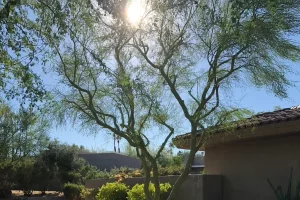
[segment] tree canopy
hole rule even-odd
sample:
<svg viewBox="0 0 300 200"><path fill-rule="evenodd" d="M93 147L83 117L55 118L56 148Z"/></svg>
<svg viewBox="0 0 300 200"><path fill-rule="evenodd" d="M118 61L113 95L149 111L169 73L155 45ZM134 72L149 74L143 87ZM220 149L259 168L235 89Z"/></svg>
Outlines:
<svg viewBox="0 0 300 200"><path fill-rule="evenodd" d="M15 112L8 105L4 104L0 104L0 157L2 161L9 161L13 162L25 157L33 156L37 154L48 145L49 138L47 134L49 124L44 120L36 113L29 109L22 108L21 107L19 111Z"/></svg>
<svg viewBox="0 0 300 200"><path fill-rule="evenodd" d="M65 9L72 5L71 1L64 1L52 0L48 1L40 0L0 0L0 77L0 92L1 96L10 99L15 99L23 104L35 105L43 101L46 96L46 89L44 86L43 81L39 76L44 69L52 59L49 53L51 48L45 39L47 37L52 37L52 39L59 40L64 36L65 30L65 19L69 14L70 10Z"/></svg>
<svg viewBox="0 0 300 200"><path fill-rule="evenodd" d="M187 122L191 136L190 153L185 170L174 186L169 199L171 199L188 174L189 167L195 154L210 135L206 128L210 126L219 126L227 122L242 118L249 113L236 107L225 100L222 95L233 84L242 86L248 84L266 88L277 96L283 98L287 97L287 88L292 85L288 78L290 68L287 61L299 61L299 46L293 39L299 32L299 5L297 1L222 1L218 0L208 1L162 1L156 0L144 1L144 12L138 24L131 24L126 18L124 1L117 1L113 4L94 1L88 2L92 7L85 6L85 1L78 0L77 4L82 6L76 8L76 15L70 15L67 26L72 27L67 33L68 39L63 42L64 47L50 40L56 50L58 60L56 69L65 88L57 93L61 101L61 110L67 117L72 116L82 122L82 126L103 129L127 140L131 146L135 147L137 155L142 160L145 171L145 192L148 199L150 198L148 189L150 178L150 173L152 169L157 193L154 198L159 200L159 185L157 163L165 146L174 135L179 126L178 121L181 119ZM160 127L159 132L165 135L163 141L155 155L151 155L147 148L151 143L150 134L153 126ZM197 138L199 130L203 131L201 137Z"/></svg>
<svg viewBox="0 0 300 200"><path fill-rule="evenodd" d="M155 186L155 200L159 199L158 161L166 146L173 136L183 129L190 133L190 154L187 160L184 171L173 187L169 199L173 198L176 192L189 173L189 168L197 151L211 135L208 127L221 126L249 115L248 111L233 104L224 97L225 92L234 86L239 87L252 86L265 88L280 98L288 97L287 90L292 84L288 77L292 69L288 63L299 60L300 47L295 38L299 36L300 10L299 1L267 0L230 0L226 1L220 0L176 0L172 1L150 0L141 1L141 17L132 24L128 19L126 10L130 4L124 0L98 1L75 0L71 1L66 0L46 5L40 0L37 4L37 16L43 16L47 25L43 29L42 38L49 47L49 53L54 59L52 66L60 79L60 87L53 92L58 103L50 109L58 113L59 118L72 119L86 129L103 130L126 140L131 145L142 162L145 173L145 193L148 200L152 199L149 190L151 171L153 172L153 182ZM163 138L162 143L158 145L158 140L151 139L155 132ZM149 147L154 142L159 148L154 154L150 152ZM51 17L55 17L51 23Z"/></svg>

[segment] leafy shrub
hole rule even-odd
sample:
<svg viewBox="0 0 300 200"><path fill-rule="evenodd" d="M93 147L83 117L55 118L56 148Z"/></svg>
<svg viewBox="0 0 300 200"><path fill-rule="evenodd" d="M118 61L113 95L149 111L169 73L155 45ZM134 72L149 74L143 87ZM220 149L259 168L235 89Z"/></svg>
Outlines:
<svg viewBox="0 0 300 200"><path fill-rule="evenodd" d="M84 186L82 185L75 184L71 183L68 183L64 184L64 187L63 191L64 195L67 200L80 200L81 195L80 197L81 192L84 188Z"/></svg>
<svg viewBox="0 0 300 200"><path fill-rule="evenodd" d="M12 163L4 161L1 161L0 166L0 198L6 198L11 196L11 190L15 182L16 176L16 166Z"/></svg>
<svg viewBox="0 0 300 200"><path fill-rule="evenodd" d="M98 188L93 189L91 188L84 188L81 192L80 197L81 195L81 199L88 200L95 200L96 198L96 196L99 190Z"/></svg>
<svg viewBox="0 0 300 200"><path fill-rule="evenodd" d="M34 164L35 160L31 158L24 158L18 161L20 162L17 164L16 165L16 176L15 181L18 186L22 188L24 195L28 197L31 196L33 191L32 188L33 183L34 179Z"/></svg>
<svg viewBox="0 0 300 200"><path fill-rule="evenodd" d="M127 200L127 196L128 186L127 186L123 183L116 182L114 183L107 183L100 188L99 192L96 196L96 199L99 200Z"/></svg>
<svg viewBox="0 0 300 200"><path fill-rule="evenodd" d="M183 173L184 167L185 166L179 165L180 166L176 165L172 165L174 166L165 167L161 167L157 168L159 169L159 174L160 176L175 175L181 175L182 171Z"/></svg>
<svg viewBox="0 0 300 200"><path fill-rule="evenodd" d="M283 194L282 187L278 185L276 189L269 179L267 179L267 180L273 191L275 195L277 200L300 200L300 181L299 181L296 189L295 194L292 194L292 180L293 168L291 168L289 180L287 190L287 194L285 195Z"/></svg>
<svg viewBox="0 0 300 200"><path fill-rule="evenodd" d="M206 173L205 174L205 169L203 169L203 172L202 170L201 175L205 175Z"/></svg>
<svg viewBox="0 0 300 200"><path fill-rule="evenodd" d="M146 196L144 190L144 184L136 184L128 193L128 200L146 200ZM168 183L163 183L165 184L160 184L160 198L161 200L165 200L168 198L171 187L172 186ZM150 183L149 190L152 197L153 199L155 192L155 188L153 183Z"/></svg>

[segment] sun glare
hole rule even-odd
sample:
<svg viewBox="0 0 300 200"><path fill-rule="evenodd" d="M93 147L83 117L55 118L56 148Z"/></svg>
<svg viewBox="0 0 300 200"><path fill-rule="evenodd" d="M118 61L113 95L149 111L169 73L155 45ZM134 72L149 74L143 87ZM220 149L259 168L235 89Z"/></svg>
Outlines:
<svg viewBox="0 0 300 200"><path fill-rule="evenodd" d="M144 9L142 5L141 0L132 0L128 5L126 11L127 16L128 20L131 24L136 25L139 23L142 18L143 12Z"/></svg>

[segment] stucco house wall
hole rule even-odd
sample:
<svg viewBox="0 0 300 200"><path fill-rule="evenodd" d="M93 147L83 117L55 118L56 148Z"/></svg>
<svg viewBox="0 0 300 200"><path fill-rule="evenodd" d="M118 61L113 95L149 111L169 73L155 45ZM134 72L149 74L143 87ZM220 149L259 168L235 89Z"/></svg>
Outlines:
<svg viewBox="0 0 300 200"><path fill-rule="evenodd" d="M223 200L275 200L276 198L267 180L269 178L276 188L279 184L283 189L283 193L286 193L291 168L293 167L294 171L293 175L295 186L300 179L300 106L292 106L294 107L269 112L261 113L247 119L235 122L235 127L231 130L222 129L222 127L215 127L213 135L207 139L203 145L199 150L205 150L205 174L210 175L223 175ZM190 132L176 137L173 141L178 148L189 149L190 139ZM198 137L200 138L202 132L199 130Z"/></svg>
<svg viewBox="0 0 300 200"><path fill-rule="evenodd" d="M206 153L205 160L206 166L205 170L207 174L223 175L223 200L272 200L276 199L267 181L268 177L274 185L282 185L285 192L291 167L294 167L294 177L298 182L300 179L300 131L299 133L286 136L280 136L276 137L256 139L247 141L241 141L234 143L225 144L210 148L206 148Z"/></svg>

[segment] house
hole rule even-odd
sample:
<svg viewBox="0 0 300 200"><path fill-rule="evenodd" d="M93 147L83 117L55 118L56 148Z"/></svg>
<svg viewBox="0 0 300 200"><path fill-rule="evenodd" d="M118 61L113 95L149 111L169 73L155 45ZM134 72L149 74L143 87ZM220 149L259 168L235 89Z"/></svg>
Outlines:
<svg viewBox="0 0 300 200"><path fill-rule="evenodd" d="M222 185L223 200L270 200L276 198L267 180L269 178L274 185L281 185L284 192L286 192L290 169L294 167L294 174L295 182L300 180L300 106L295 107L259 114L242 122L238 123L235 128L228 133L221 129L216 130L214 135L208 139L200 150L205 150L205 174L212 175L222 175L223 178ZM190 135L187 134L174 137L174 144L179 148L184 149L188 149Z"/></svg>
<svg viewBox="0 0 300 200"><path fill-rule="evenodd" d="M141 163L139 159L121 154L119 153L111 152L107 152L109 153L79 153L78 156L81 157L87 161L90 165L94 165L95 166L100 170L105 170L109 171L114 168L126 167L128 168L137 169L141 168Z"/></svg>

